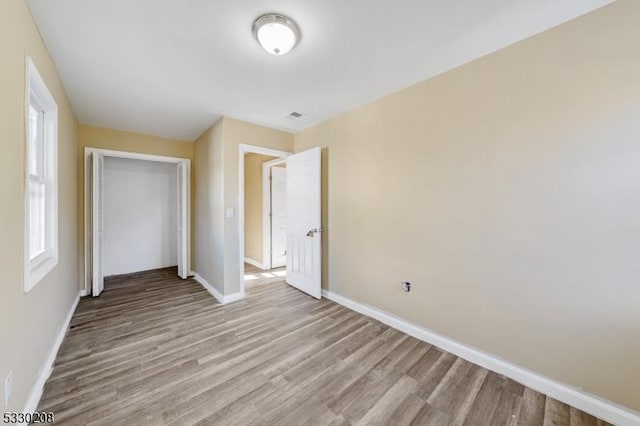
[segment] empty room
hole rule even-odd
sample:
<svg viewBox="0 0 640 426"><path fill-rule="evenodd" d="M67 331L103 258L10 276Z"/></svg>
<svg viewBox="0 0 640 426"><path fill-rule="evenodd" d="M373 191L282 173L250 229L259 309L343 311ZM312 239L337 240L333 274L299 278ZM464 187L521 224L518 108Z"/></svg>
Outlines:
<svg viewBox="0 0 640 426"><path fill-rule="evenodd" d="M0 3L0 137L2 141L0 197L0 397L2 424L114 425L601 425L640 426L640 0L436 0L270 1L192 0L5 0Z"/></svg>

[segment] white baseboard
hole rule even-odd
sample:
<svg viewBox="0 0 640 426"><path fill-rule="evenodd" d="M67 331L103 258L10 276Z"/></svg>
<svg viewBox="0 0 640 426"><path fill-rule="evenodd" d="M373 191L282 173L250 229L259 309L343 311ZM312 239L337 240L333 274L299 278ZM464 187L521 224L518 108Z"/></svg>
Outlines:
<svg viewBox="0 0 640 426"><path fill-rule="evenodd" d="M503 375L536 391L588 413L610 423L622 426L640 425L640 413L588 393L582 390L548 378L525 368L511 363L494 355L456 341L425 328L408 322L401 318L372 306L359 303L347 298L322 289L322 296L355 311L375 319L389 326L440 348L487 369Z"/></svg>
<svg viewBox="0 0 640 426"><path fill-rule="evenodd" d="M217 299L219 303L224 304L231 303L239 300L244 298L244 295L240 293L236 293L228 295L224 295L217 290L201 276L195 272L193 274L194 279L199 283L211 294Z"/></svg>
<svg viewBox="0 0 640 426"><path fill-rule="evenodd" d="M225 304L235 302L240 300L244 298L244 296L242 293L238 292L239 293L235 293L228 295L227 294L224 298L224 302Z"/></svg>
<svg viewBox="0 0 640 426"><path fill-rule="evenodd" d="M47 358L40 371L40 373L28 396L23 413L32 413L36 411L41 398L46 381L50 376L53 370L53 366L59 349L63 341L70 324L71 320L76 309L82 292L79 291L75 298L72 305L56 338Z"/></svg>
<svg viewBox="0 0 640 426"><path fill-rule="evenodd" d="M268 268L263 264L253 259L246 257L244 259L245 263L247 263L257 267L263 270L267 270Z"/></svg>
<svg viewBox="0 0 640 426"><path fill-rule="evenodd" d="M219 303L224 304L224 297L222 293L221 293L217 290L202 277L197 273L194 273L194 279L199 283L212 295L217 299Z"/></svg>

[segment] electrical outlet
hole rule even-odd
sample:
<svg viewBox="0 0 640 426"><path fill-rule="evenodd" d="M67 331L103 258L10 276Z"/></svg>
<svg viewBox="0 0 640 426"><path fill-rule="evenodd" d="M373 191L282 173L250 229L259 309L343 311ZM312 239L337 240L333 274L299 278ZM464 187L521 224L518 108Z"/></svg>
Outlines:
<svg viewBox="0 0 640 426"><path fill-rule="evenodd" d="M402 284L404 292L410 292L411 290L411 283L406 281L403 281Z"/></svg>
<svg viewBox="0 0 640 426"><path fill-rule="evenodd" d="M14 372L10 371L7 376L5 380L4 393L4 403L5 409L9 404L13 386L13 373Z"/></svg>

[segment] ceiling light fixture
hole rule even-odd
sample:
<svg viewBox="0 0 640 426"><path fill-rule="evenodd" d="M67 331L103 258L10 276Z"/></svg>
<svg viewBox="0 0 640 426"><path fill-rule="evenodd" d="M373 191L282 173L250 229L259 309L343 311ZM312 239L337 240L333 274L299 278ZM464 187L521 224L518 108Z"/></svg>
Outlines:
<svg viewBox="0 0 640 426"><path fill-rule="evenodd" d="M300 31L296 23L288 17L280 14L270 13L261 16L254 21L253 28L253 32L254 36L261 46L268 52L274 55L279 56L284 55L294 48L299 41L300 37Z"/></svg>

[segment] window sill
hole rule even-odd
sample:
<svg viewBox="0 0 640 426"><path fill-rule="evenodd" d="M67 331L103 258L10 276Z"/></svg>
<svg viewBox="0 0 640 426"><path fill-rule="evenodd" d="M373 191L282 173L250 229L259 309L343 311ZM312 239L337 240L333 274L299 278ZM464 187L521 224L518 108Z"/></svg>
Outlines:
<svg viewBox="0 0 640 426"><path fill-rule="evenodd" d="M25 278L25 293L29 292L57 266L58 262L57 255L52 255L44 256L41 254L28 263Z"/></svg>

